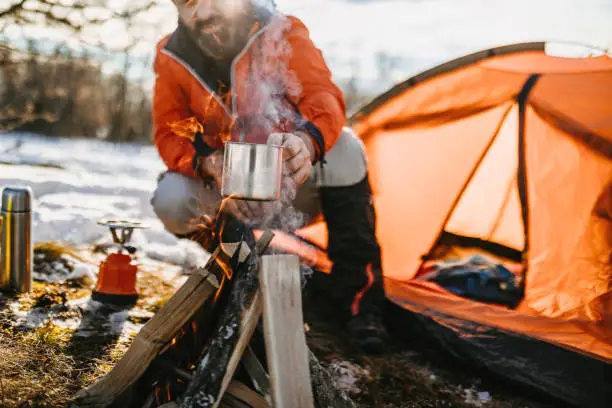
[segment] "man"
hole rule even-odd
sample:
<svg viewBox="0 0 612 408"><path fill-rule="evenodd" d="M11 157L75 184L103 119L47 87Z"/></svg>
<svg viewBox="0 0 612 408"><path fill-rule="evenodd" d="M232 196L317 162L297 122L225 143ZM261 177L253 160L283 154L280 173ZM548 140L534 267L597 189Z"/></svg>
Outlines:
<svg viewBox="0 0 612 408"><path fill-rule="evenodd" d="M254 4L249 0L174 0L180 18L177 29L159 42L154 67L156 78L154 97L154 142L168 170L160 179L152 200L155 212L168 230L180 237L191 237L195 227L193 221L204 214L214 217L219 209L224 140L236 140L241 134L249 141L284 145L284 189L291 193L282 207L275 204L230 199L223 207L226 214L254 226L291 211L308 217L305 223L322 213L329 232L328 256L333 263L332 274L317 273L312 281L326 289L355 340L367 351L382 351L386 334L380 318L380 307L384 294L379 266L380 251L375 235L375 220L363 146L351 130L347 128L343 95L334 83L321 53L310 40L307 28L295 17L280 16L273 8ZM203 126L203 136L191 141L174 133L172 124L193 117Z"/></svg>

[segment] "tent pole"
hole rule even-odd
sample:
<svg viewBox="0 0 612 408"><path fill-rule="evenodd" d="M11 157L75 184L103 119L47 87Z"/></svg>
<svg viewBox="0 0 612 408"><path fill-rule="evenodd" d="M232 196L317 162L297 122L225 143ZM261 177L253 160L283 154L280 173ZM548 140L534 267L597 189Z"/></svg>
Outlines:
<svg viewBox="0 0 612 408"><path fill-rule="evenodd" d="M528 98L541 74L532 74L526 81L516 99L518 104L518 168L517 172L518 190L521 206L521 212L524 231L523 268L523 278L521 281L521 289L524 293L526 278L525 280L528 269L529 239L529 214L527 182L526 159L525 134L526 130L526 120L525 115Z"/></svg>

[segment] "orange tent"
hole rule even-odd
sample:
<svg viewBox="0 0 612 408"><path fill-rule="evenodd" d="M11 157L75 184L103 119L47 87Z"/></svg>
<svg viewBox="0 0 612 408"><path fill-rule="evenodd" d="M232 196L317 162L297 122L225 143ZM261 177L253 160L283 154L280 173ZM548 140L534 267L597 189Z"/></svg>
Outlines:
<svg viewBox="0 0 612 408"><path fill-rule="evenodd" d="M395 304L419 317L430 332L456 352L501 373L548 391L567 401L588 406L612 406L609 388L602 379L611 379L612 350L612 58L606 55L583 58L548 56L545 43L525 43L486 50L454 60L410 78L372 101L351 118L352 126L365 143L375 198L387 297ZM485 303L457 296L433 282L416 279L429 264L452 257L466 257L475 253L486 255L515 272L522 285L523 300L514 308ZM324 225L315 223L298 233L322 249L327 246ZM319 265L328 268L328 262L321 256Z"/></svg>

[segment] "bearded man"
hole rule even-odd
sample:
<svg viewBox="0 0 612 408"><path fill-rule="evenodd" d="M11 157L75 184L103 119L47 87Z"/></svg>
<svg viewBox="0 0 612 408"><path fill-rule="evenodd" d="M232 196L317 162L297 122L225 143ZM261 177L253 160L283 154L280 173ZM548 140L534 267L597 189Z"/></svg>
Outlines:
<svg viewBox="0 0 612 408"><path fill-rule="evenodd" d="M384 348L386 334L380 311L384 296L380 266L380 249L375 234L375 216L363 144L346 124L345 102L341 90L332 82L331 73L320 51L313 43L305 24L294 16L284 16L274 9L248 0L174 0L179 16L177 29L158 43L154 67L156 78L154 93L154 143L168 170L160 178L151 202L154 210L168 231L180 237L191 237L195 228L193 221L204 214L215 217L222 199L220 195L224 140L235 140L242 135L248 140L284 146L285 186L294 187L295 193L290 198L291 207L303 215L305 224L322 214L328 230L327 255L334 265L330 274L316 273L312 279L334 303L350 334L366 352L381 352ZM250 225L257 225L282 210L276 205L251 201L231 199L222 207L226 214ZM203 132L192 141L174 133L171 124L193 117L202 125Z"/></svg>

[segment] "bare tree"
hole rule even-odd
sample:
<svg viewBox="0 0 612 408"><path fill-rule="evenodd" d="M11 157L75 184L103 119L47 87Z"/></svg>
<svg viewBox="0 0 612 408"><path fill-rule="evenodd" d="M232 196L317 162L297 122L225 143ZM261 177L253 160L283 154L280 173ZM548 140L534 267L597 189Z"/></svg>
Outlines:
<svg viewBox="0 0 612 408"><path fill-rule="evenodd" d="M51 26L58 26L78 31L90 25L103 23L115 18L120 18L126 10L114 10L109 6L109 0L8 0L9 4L7 8L0 12L0 21L22 25L45 24ZM133 15L150 9L156 5L157 1L138 1L140 2L125 2L130 4L129 10ZM137 3L137 6L132 5Z"/></svg>
<svg viewBox="0 0 612 408"><path fill-rule="evenodd" d="M81 30L85 25L99 23L111 17L110 13L102 8L104 4L95 4L100 1L74 0L8 0L13 3L4 11L0 12L0 20L7 21L21 25L47 24L67 28L74 30ZM91 14L91 10L96 11Z"/></svg>
<svg viewBox="0 0 612 408"><path fill-rule="evenodd" d="M107 0L6 0L9 6L0 10L0 29L10 28L23 38L28 38L28 26L44 27L69 34L65 37L79 40L85 49L92 46L100 50L93 59L88 55L77 55L72 51L60 52L61 43L52 54L47 47L39 47L36 42L29 42L29 47L24 49L4 43L0 44L0 131L19 129L37 131L41 129L47 134L57 133L67 135L81 132L97 135L102 127L109 130L113 140L124 140L134 136L145 139L149 128L150 106L143 91L128 82L128 74L136 57L133 53L146 34L151 35L150 20L139 18L158 5L157 0L133 0L122 2ZM123 66L118 73L108 76L99 67L99 62L104 55L110 59L123 58ZM114 43L109 45L107 32L112 29Z"/></svg>

